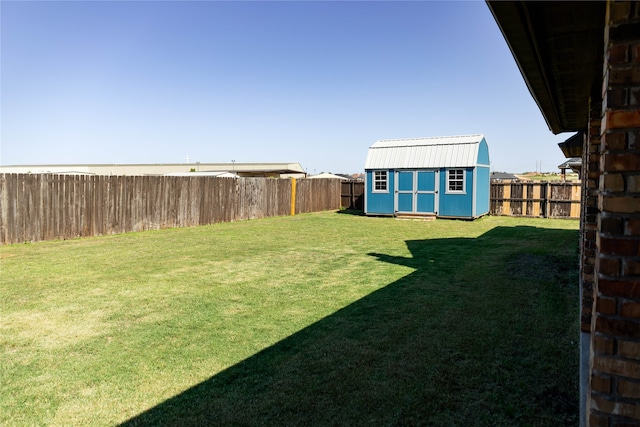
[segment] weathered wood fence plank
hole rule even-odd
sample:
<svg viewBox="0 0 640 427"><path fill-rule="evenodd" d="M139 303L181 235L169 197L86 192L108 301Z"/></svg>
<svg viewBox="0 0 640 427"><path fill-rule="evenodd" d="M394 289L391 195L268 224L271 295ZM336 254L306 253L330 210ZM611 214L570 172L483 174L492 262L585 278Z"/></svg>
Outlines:
<svg viewBox="0 0 640 427"><path fill-rule="evenodd" d="M581 192L581 184L577 182L544 182L524 183L520 182L514 183L507 182L503 183L492 182L490 196L490 215L499 215L556 218L579 218L580 214Z"/></svg>
<svg viewBox="0 0 640 427"><path fill-rule="evenodd" d="M175 227L184 227L285 215L289 214L291 203L291 180L266 178L237 178L137 176L101 176L26 174L0 174L0 244L71 238ZM340 182L329 179L302 179L298 181L296 213L340 209Z"/></svg>

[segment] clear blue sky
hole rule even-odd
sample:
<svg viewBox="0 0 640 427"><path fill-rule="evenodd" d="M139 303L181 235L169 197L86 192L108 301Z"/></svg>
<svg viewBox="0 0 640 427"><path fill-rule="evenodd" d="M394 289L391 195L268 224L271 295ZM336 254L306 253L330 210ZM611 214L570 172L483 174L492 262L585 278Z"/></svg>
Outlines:
<svg viewBox="0 0 640 427"><path fill-rule="evenodd" d="M552 135L532 98L485 2L353 2L87 1L4 1L0 2L1 30L1 165L79 163L172 163L193 162L299 162L309 172L355 173L363 170L367 148L379 139L457 135L483 132L488 142L494 171L522 172L535 170L552 171L565 160L557 145L572 134Z"/></svg>

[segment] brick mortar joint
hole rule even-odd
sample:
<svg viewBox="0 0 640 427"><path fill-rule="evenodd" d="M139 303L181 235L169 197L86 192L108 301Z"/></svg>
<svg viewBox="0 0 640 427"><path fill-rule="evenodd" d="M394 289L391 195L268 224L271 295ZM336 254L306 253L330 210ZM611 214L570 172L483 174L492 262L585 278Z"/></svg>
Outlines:
<svg viewBox="0 0 640 427"><path fill-rule="evenodd" d="M595 314L597 314L597 317L609 320L619 320L631 323L636 324L640 327L640 318L632 318L623 316L619 314L606 314L601 312L596 309ZM636 343L640 343L638 339L631 337L622 337L618 335L614 335L610 334L600 331L595 331L596 336L600 336L608 338L614 338L618 340L626 341ZM599 295L599 299L607 298L620 300L620 298L613 297L604 295ZM630 301L639 301L637 300L627 299ZM631 359L634 360L639 360L637 359Z"/></svg>
<svg viewBox="0 0 640 427"><path fill-rule="evenodd" d="M627 378L616 377L615 380L616 386L618 382L618 381L622 379L624 381L628 383L631 383L640 385L640 379L636 378L631 378L627 379ZM612 375L608 374L606 374L610 376ZM640 399L639 397L638 399Z"/></svg>
<svg viewBox="0 0 640 427"><path fill-rule="evenodd" d="M640 261L640 257L636 256L631 256L617 255L606 253L598 253L597 258L605 260L622 260L627 261L629 260L634 261ZM600 275L597 277L601 277L604 275ZM632 239L635 240L635 238Z"/></svg>
<svg viewBox="0 0 640 427"><path fill-rule="evenodd" d="M638 237L636 236L621 234L615 234L610 232L602 231L598 229L597 231L600 238L613 239L620 239L634 241L638 240ZM622 220L622 221L635 220L640 218L639 216L632 214L628 214L624 216L622 214L616 216ZM640 255L634 256L625 255L624 257L630 259L639 259ZM602 219L611 218L613 217L605 217ZM609 254L602 254L605 255L611 255ZM594 231L590 229L589 231ZM591 241L593 239L588 239Z"/></svg>
<svg viewBox="0 0 640 427"><path fill-rule="evenodd" d="M617 392L605 393L596 391L591 388L591 398L599 397L611 403L623 403L632 405L636 405L640 402L640 398L632 398L620 396ZM624 417L624 416L617 414L609 414L620 417Z"/></svg>

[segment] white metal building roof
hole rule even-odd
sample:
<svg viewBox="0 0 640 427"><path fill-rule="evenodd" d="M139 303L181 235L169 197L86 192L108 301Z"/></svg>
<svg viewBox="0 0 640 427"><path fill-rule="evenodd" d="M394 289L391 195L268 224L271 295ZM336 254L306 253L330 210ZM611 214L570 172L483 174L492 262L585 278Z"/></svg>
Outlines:
<svg viewBox="0 0 640 427"><path fill-rule="evenodd" d="M245 176L261 176L258 174L273 174L282 177L303 177L307 175L300 163L242 163L238 162L228 163L201 163L138 164L67 164L45 165L24 165L0 166L0 173L20 173L71 174L104 175L127 175L131 176L146 175L164 175L174 173L188 173L192 170L199 172L228 172Z"/></svg>
<svg viewBox="0 0 640 427"><path fill-rule="evenodd" d="M409 139L379 140L369 148L365 165L365 169L385 169L459 167L473 167L477 163L479 144L485 136L481 134L443 137L413 138Z"/></svg>
<svg viewBox="0 0 640 427"><path fill-rule="evenodd" d="M317 175L308 176L309 179L317 179L328 178L333 179L348 180L348 178L330 173L326 173L324 172Z"/></svg>

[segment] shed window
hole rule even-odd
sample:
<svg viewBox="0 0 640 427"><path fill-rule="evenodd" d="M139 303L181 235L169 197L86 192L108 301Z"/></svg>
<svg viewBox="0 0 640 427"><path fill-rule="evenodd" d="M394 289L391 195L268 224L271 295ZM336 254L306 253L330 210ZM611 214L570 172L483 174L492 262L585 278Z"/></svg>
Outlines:
<svg viewBox="0 0 640 427"><path fill-rule="evenodd" d="M388 191L388 171L374 171L373 182L373 191L380 192L384 192Z"/></svg>
<svg viewBox="0 0 640 427"><path fill-rule="evenodd" d="M447 188L447 192L454 193L462 193L465 191L465 187L464 170L462 169L450 169L448 171L447 180L448 184Z"/></svg>

